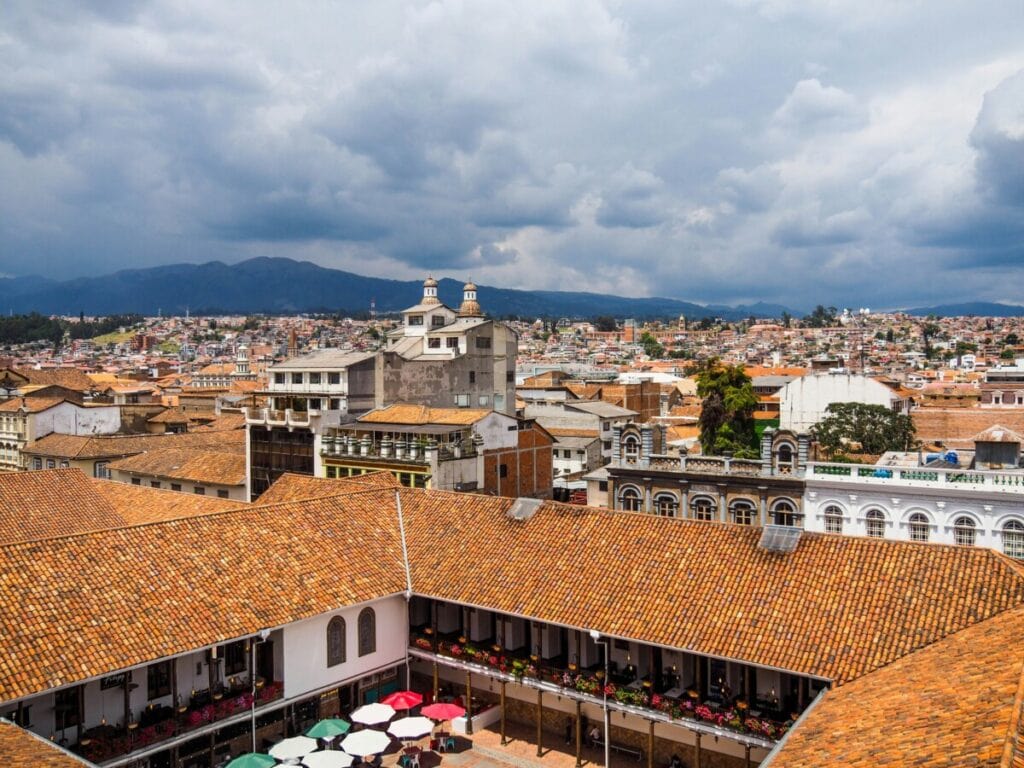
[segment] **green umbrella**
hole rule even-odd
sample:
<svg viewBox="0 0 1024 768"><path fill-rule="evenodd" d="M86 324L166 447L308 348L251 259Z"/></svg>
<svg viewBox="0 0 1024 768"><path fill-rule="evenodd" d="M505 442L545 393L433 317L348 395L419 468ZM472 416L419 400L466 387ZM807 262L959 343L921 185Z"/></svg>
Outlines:
<svg viewBox="0 0 1024 768"><path fill-rule="evenodd" d="M306 731L306 736L314 738L329 739L346 734L350 730L351 726L347 721L339 718L331 718L322 720Z"/></svg>
<svg viewBox="0 0 1024 768"><path fill-rule="evenodd" d="M267 754L253 753L246 753L230 761L226 768L270 768L277 764L277 760L273 757Z"/></svg>

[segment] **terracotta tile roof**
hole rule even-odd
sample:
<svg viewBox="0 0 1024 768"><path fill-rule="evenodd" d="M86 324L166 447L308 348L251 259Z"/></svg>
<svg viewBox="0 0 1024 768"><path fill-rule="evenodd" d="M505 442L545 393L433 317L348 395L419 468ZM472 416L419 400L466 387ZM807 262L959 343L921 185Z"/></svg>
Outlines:
<svg viewBox="0 0 1024 768"><path fill-rule="evenodd" d="M415 592L605 633L840 681L854 679L968 625L1024 603L1024 579L1005 557L990 550L805 533L793 555L777 555L758 549L759 530L740 526L671 519L546 503L527 521L514 521L505 515L513 500L403 489L402 494Z"/></svg>
<svg viewBox="0 0 1024 768"><path fill-rule="evenodd" d="M1024 649L1019 640L1024 631L1024 611L1017 608L963 630L871 674L826 693L768 762L761 763L766 768L814 768L821 766L873 767L884 765L919 766L923 768L946 766L1011 766L1021 757L1020 711Z"/></svg>
<svg viewBox="0 0 1024 768"><path fill-rule="evenodd" d="M216 485L241 486L245 484L246 459L244 452L233 451L228 453L182 448L169 448L149 451L111 462L108 469L122 471L134 475L142 475Z"/></svg>
<svg viewBox="0 0 1024 768"><path fill-rule="evenodd" d="M32 733L22 729L6 720L0 718L0 753L6 768L81 768L93 765Z"/></svg>
<svg viewBox="0 0 1024 768"><path fill-rule="evenodd" d="M390 488L399 487L398 481L390 472L378 471L359 476L339 479L314 477L290 473L285 473L272 484L258 499L258 503L262 505L330 496L342 495L366 490L370 488Z"/></svg>
<svg viewBox="0 0 1024 768"><path fill-rule="evenodd" d="M38 413L49 409L65 401L65 398L57 397L15 397L0 403L0 412L20 412L23 408L30 413Z"/></svg>
<svg viewBox="0 0 1024 768"><path fill-rule="evenodd" d="M208 423L196 428L193 432L241 430L245 428L245 418L244 414L238 413L222 413Z"/></svg>
<svg viewBox="0 0 1024 768"><path fill-rule="evenodd" d="M421 405L405 404L397 404L371 411L358 418L359 423L376 423L414 425L436 424L441 425L470 425L489 415L491 411L487 409L443 408L433 408Z"/></svg>
<svg viewBox="0 0 1024 768"><path fill-rule="evenodd" d="M18 374L26 378L31 384L42 385L56 385L82 392L87 392L95 389L95 384L84 371L76 368L30 369L19 368L13 370Z"/></svg>
<svg viewBox="0 0 1024 768"><path fill-rule="evenodd" d="M395 515L381 514L382 501L393 497L392 491L369 491L346 496L271 506L248 506L234 511L0 547L0 582L9 601L0 615L0 637L4 637L4 652L0 657L0 702L251 634L260 628L281 626L340 607L403 592L406 584ZM259 546L241 546L242 541L258 542Z"/></svg>
<svg viewBox="0 0 1024 768"><path fill-rule="evenodd" d="M132 455L155 449L178 447L205 448L221 451L245 451L245 432L241 430L222 430L210 432L192 432L180 434L85 436L65 435L53 433L28 444L22 451L27 454L71 459L112 458Z"/></svg>
<svg viewBox="0 0 1024 768"><path fill-rule="evenodd" d="M976 442L988 442L1021 444L1024 440L1021 435L1000 425L996 424L971 438Z"/></svg>
<svg viewBox="0 0 1024 768"><path fill-rule="evenodd" d="M205 366L198 371L196 375L217 376L223 376L232 374L235 370L235 363L213 363Z"/></svg>
<svg viewBox="0 0 1024 768"><path fill-rule="evenodd" d="M78 469L56 469L27 472L0 472L0 544L59 536L86 531L123 526L125 521L94 489L90 480Z"/></svg>
<svg viewBox="0 0 1024 768"><path fill-rule="evenodd" d="M147 419L147 423L163 423L176 424L189 423L189 418L181 411L173 408L169 408Z"/></svg>
<svg viewBox="0 0 1024 768"><path fill-rule="evenodd" d="M599 430L595 429L579 429L565 428L549 427L547 429L548 433L555 437L599 437Z"/></svg>
<svg viewBox="0 0 1024 768"><path fill-rule="evenodd" d="M155 522L227 511L248 506L246 502L218 498L214 496L172 491L105 480L93 479L94 488L123 520L122 526L139 525Z"/></svg>

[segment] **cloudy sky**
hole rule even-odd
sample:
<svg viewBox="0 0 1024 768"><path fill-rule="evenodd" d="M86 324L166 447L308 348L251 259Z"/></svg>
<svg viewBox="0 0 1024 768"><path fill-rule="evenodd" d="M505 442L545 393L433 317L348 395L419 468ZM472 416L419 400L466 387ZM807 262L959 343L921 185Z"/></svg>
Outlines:
<svg viewBox="0 0 1024 768"><path fill-rule="evenodd" d="M174 262L284 255L366 274L410 278L427 272L509 287L586 290L730 303L764 300L802 308L816 303L879 308L971 299L1024 302L1024 8L1018 0L729 0L724 2L555 0L240 2L99 2L6 0L0 39L0 274L66 277Z"/></svg>

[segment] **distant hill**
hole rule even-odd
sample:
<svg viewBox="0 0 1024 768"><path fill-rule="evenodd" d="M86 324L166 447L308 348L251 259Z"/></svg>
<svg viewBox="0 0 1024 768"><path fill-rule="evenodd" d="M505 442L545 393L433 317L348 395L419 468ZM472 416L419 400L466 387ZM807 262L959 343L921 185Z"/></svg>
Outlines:
<svg viewBox="0 0 1024 768"><path fill-rule="evenodd" d="M165 315L184 314L186 310L233 313L290 313L335 311L354 312L368 309L371 297L375 298L378 312L394 312L416 304L422 296L422 281L402 281L368 277L290 259L261 257L230 265L215 261L203 264L178 264L142 269L123 270L110 275L59 281L32 276L0 279L0 311L101 315L133 312L154 316L159 310ZM748 307L705 306L667 298L632 298L577 292L515 290L479 286L478 296L487 314L499 316L588 318L603 315L641 319L685 316L692 319L714 316L732 320L781 315L785 307L759 304ZM441 300L456 308L461 301L462 282L444 278L438 286Z"/></svg>
<svg viewBox="0 0 1024 768"><path fill-rule="evenodd" d="M918 308L903 310L908 314L915 316L923 316L934 315L938 317L976 316L983 317L1024 317L1024 306L1003 304L988 302L970 302L958 304L942 305L930 307Z"/></svg>

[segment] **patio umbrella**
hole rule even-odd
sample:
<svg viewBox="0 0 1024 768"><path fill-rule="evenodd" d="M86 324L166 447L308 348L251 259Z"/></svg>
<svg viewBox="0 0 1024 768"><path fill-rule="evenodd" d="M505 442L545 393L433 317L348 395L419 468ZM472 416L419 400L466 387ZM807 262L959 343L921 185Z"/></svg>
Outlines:
<svg viewBox="0 0 1024 768"><path fill-rule="evenodd" d="M318 746L315 739L304 736L298 736L286 739L274 745L269 751L269 755L281 760L300 758L317 750Z"/></svg>
<svg viewBox="0 0 1024 768"><path fill-rule="evenodd" d="M349 768L353 762L353 757L345 752L337 751L321 751L308 754L302 758L302 764L308 768Z"/></svg>
<svg viewBox="0 0 1024 768"><path fill-rule="evenodd" d="M408 710L421 704L423 700L422 695L411 691L400 691L390 694L381 700L383 704L389 705L396 710Z"/></svg>
<svg viewBox="0 0 1024 768"><path fill-rule="evenodd" d="M247 753L235 758L229 762L226 768L269 768L277 763L276 759L270 755L259 753Z"/></svg>
<svg viewBox="0 0 1024 768"><path fill-rule="evenodd" d="M320 721L305 732L305 735L312 738L318 738L328 740L345 734L350 730L351 726L347 721L339 718L329 718Z"/></svg>
<svg viewBox="0 0 1024 768"><path fill-rule="evenodd" d="M379 703L372 703L360 707L351 713L351 720L366 725L372 725L387 722L394 716L395 712L394 708L385 704Z"/></svg>
<svg viewBox="0 0 1024 768"><path fill-rule="evenodd" d="M388 733L400 739L417 739L431 732L433 728L433 723L428 717L407 717L395 721L388 727Z"/></svg>
<svg viewBox="0 0 1024 768"><path fill-rule="evenodd" d="M348 734L341 742L341 749L349 754L361 757L378 754L387 749L391 742L390 736L380 731L371 729L367 729Z"/></svg>
<svg viewBox="0 0 1024 768"><path fill-rule="evenodd" d="M449 703L440 702L426 706L421 709L421 714L434 720L441 721L448 721L465 715L465 710L463 707Z"/></svg>

